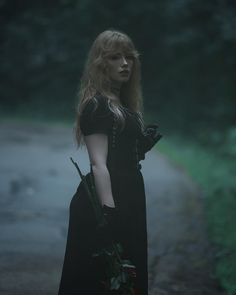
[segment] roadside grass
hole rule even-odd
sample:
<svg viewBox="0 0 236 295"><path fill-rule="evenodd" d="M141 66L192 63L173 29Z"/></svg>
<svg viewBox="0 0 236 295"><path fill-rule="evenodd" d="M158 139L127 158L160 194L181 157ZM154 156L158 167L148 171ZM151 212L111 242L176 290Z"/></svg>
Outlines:
<svg viewBox="0 0 236 295"><path fill-rule="evenodd" d="M159 151L168 156L171 160L185 168L191 176L200 186L203 192L205 209L207 218L209 238L214 246L215 251L215 275L219 280L222 287L228 292L227 295L232 295L236 294L236 183L235 174L236 176L235 158L227 156L213 148L207 148L196 143L185 140L183 138L170 136L167 140L163 137L159 144L156 146Z"/></svg>

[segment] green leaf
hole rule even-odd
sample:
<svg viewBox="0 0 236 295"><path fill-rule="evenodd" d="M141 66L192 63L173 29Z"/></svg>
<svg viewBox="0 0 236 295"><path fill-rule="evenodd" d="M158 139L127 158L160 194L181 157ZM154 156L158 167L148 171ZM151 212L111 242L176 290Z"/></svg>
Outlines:
<svg viewBox="0 0 236 295"><path fill-rule="evenodd" d="M118 277L112 277L111 280L111 285L110 289L113 290L118 290L120 288L121 284L121 280L120 276L116 276Z"/></svg>
<svg viewBox="0 0 236 295"><path fill-rule="evenodd" d="M126 283L128 280L128 274L126 272L122 271L121 274L121 281L122 283Z"/></svg>
<svg viewBox="0 0 236 295"><path fill-rule="evenodd" d="M120 254L123 253L123 248L121 244L119 243L116 244L117 249Z"/></svg>

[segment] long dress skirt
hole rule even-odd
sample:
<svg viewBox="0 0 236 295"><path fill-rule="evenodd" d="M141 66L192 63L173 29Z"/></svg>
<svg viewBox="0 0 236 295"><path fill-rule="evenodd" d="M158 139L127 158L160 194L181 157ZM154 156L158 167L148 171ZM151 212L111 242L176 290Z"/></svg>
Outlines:
<svg viewBox="0 0 236 295"><path fill-rule="evenodd" d="M95 229L96 223L93 210L90 203L88 196L81 181L71 201L70 206L69 224L68 231L65 255L58 295L103 295L108 293L104 292L104 288L99 280L99 276L103 270L96 268L92 262L92 254L96 248ZM111 175L112 191L117 208L119 208L119 240L123 247L125 255L129 258L136 267L135 290L135 295L148 295L147 246L146 209L145 191L143 177L140 170L127 171L123 170Z"/></svg>

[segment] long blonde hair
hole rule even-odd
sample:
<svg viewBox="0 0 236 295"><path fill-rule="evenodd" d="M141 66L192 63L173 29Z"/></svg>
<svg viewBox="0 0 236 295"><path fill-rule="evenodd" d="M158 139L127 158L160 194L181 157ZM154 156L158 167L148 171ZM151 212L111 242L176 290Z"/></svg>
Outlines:
<svg viewBox="0 0 236 295"><path fill-rule="evenodd" d="M98 36L95 40L89 52L82 77L80 83L80 87L78 95L79 97L75 127L75 133L78 147L84 144L83 138L80 127L80 117L83 110L88 101L89 100L95 97L96 93L99 93L107 98L108 100L109 107L120 125L123 126L125 121L124 114L118 104L116 99L115 99L111 89L111 82L107 70L107 57L112 54L119 52L133 56L133 67L129 81L123 84L120 91L120 99L123 106L138 114L138 118L142 127L144 123L142 115L143 105L141 87L141 79L139 55L132 41L125 33L115 30L107 30L98 35Z"/></svg>

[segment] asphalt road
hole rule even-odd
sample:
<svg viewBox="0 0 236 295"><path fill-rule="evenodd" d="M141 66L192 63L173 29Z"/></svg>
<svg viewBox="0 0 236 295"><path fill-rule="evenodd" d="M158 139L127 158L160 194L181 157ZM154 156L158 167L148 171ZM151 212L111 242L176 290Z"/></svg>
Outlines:
<svg viewBox="0 0 236 295"><path fill-rule="evenodd" d="M57 294L64 254L68 222L69 204L80 180L69 158L71 156L78 161L85 175L89 170L89 164L86 150L76 150L73 135L72 128L53 125L9 122L0 123L0 227L0 295L35 295L39 294L50 295ZM162 155L157 152L153 151L147 154L145 161L141 162L144 179L147 202L149 257L149 286L151 295L172 295L176 294L187 295L213 295L222 294L212 274L212 268L213 258L211 248L208 242L205 227L205 219L202 203L202 195L199 189L180 167L174 165Z"/></svg>

